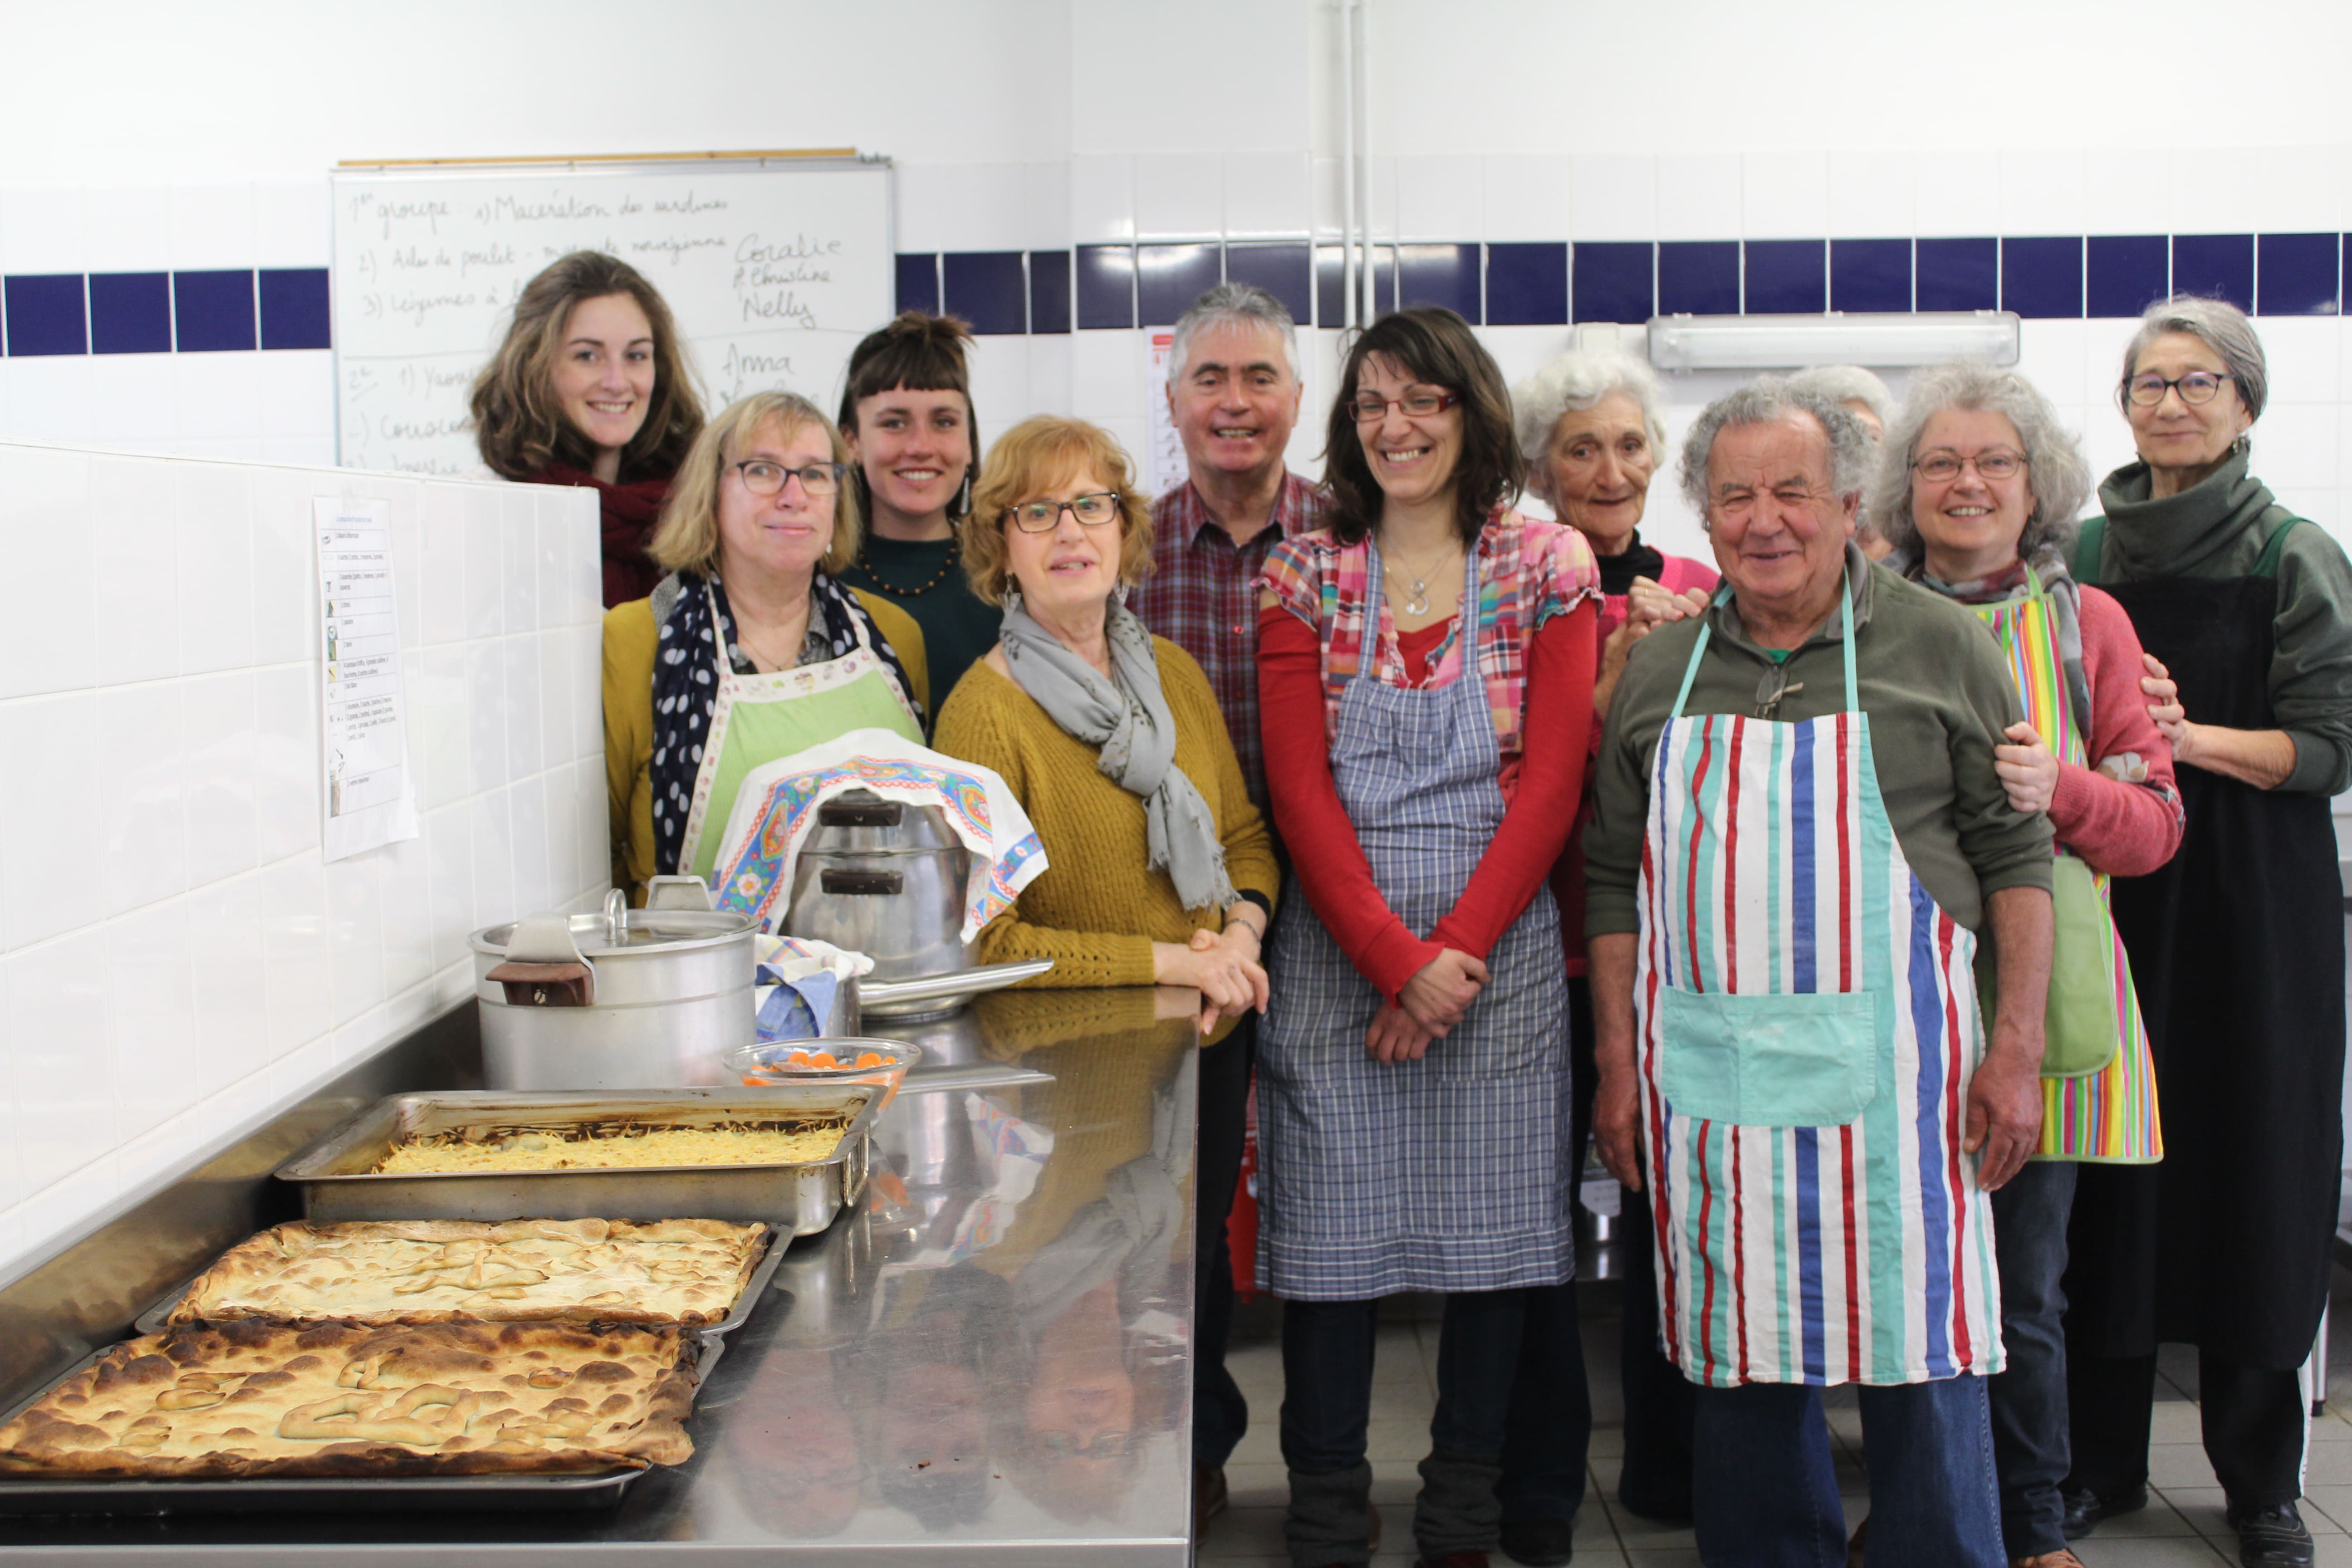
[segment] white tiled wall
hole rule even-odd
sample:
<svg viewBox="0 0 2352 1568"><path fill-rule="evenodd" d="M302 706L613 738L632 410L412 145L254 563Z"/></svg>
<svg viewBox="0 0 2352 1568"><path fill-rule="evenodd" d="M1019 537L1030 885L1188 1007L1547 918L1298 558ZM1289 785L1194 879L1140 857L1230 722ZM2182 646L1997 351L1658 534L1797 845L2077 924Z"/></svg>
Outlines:
<svg viewBox="0 0 2352 1568"><path fill-rule="evenodd" d="M607 879L599 693L600 580L594 496L581 489L411 480L386 475L0 445L0 555L15 562L0 617L0 1278L38 1257L47 1245L470 993L469 931L537 909L593 904ZM320 673L314 656L311 499L380 498L391 506L398 618L422 837L330 864L320 854Z"/></svg>

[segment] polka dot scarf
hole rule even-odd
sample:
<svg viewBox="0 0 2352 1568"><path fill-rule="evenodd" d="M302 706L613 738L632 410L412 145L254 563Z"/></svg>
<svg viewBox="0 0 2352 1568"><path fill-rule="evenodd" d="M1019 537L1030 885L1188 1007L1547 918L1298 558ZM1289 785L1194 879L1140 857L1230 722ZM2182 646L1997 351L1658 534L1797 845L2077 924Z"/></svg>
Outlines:
<svg viewBox="0 0 2352 1568"><path fill-rule="evenodd" d="M657 874L678 873L684 835L715 706L718 680L711 656L711 600L716 599L719 626L734 674L756 676L756 667L740 647L723 584L709 579L710 595L704 594L704 578L684 572L675 577L675 596L660 624L653 679L652 815L656 843L655 869ZM821 571L814 574L809 635L799 661L802 666L845 658L858 647L857 629L861 625L885 671L913 710L912 687L897 656L852 593ZM657 588L653 597L657 609L666 595Z"/></svg>

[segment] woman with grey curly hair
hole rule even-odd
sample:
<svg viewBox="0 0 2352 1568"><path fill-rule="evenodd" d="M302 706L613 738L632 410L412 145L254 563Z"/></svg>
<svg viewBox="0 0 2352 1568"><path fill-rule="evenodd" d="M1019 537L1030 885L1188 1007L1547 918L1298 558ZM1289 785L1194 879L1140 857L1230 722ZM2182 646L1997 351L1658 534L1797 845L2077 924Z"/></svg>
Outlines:
<svg viewBox="0 0 2352 1568"><path fill-rule="evenodd" d="M2181 296L2151 306L2127 349L2116 392L2139 455L2099 486L2103 516L2084 525L2074 575L2104 585L2129 616L2159 679L2153 716L2173 748L2189 827L2179 854L2158 874L2117 885L2114 914L2140 981L2164 1107L2168 1158L2157 1168L2087 1168L2078 1180L2067 1321L2073 1470L2065 1485L2068 1533L2145 1505L2156 1352L2165 1340L2197 1345L2204 1442L2247 1564L2310 1563L2314 1547L2297 1512L2306 1417L2297 1378L2323 1321L2339 1199L2346 988L2336 847L2327 799L2352 783L2352 563L2326 531L2296 517L2251 472L2249 435L2268 397L2268 365L2250 321L2225 301Z"/></svg>
<svg viewBox="0 0 2352 1568"><path fill-rule="evenodd" d="M1889 430L1867 501L1894 548L1887 565L1976 611L2000 643L2026 718L2008 729L1995 762L2014 810L2048 815L2058 840L2053 894L2060 910L2053 963L2053 1026L2042 1068L2043 1115L2037 1157L1991 1197L2007 1366L1988 1387L2006 1550L2013 1562L2050 1568L2076 1564L2063 1536L2061 1487L2069 1467L2063 1279L2079 1161L2147 1164L2160 1156L2150 1044L2133 1001L2129 967L2106 910L2106 877L2151 874L2178 849L2184 826L2169 750L2146 708L2140 644L2124 610L2104 592L2073 583L2063 553L2089 487L2087 465L2049 404L2022 375L1980 363L1960 362L1922 374ZM2070 1006L2068 985L2084 985L2083 1010ZM2067 1052L2077 1037L2092 1047L2079 1057Z"/></svg>

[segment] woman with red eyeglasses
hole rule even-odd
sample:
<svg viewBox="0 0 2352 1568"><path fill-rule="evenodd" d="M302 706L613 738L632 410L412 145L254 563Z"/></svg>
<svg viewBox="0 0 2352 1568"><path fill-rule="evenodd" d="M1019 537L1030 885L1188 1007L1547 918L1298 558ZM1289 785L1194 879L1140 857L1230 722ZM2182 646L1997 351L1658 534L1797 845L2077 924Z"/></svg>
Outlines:
<svg viewBox="0 0 2352 1568"><path fill-rule="evenodd" d="M1361 1560L1374 1531L1365 1439L1381 1298L1409 1289L1445 1294L1435 1412L1413 1530L1424 1564L1480 1568L1498 1544L1524 1563L1567 1562L1591 1421L1574 1312L1572 1202L1576 1175L1567 991L1557 910L1545 882L1576 814L1591 720L1600 575L1581 533L1509 510L1526 474L1500 371L1464 321L1444 309L1413 309L1382 318L1354 343L1327 430L1333 524L1278 545L1260 580L1260 691L1268 795L1299 885L1274 931L1259 1059L1261 1283L1285 1301L1282 1444L1290 1480L1288 1545L1297 1568Z"/></svg>

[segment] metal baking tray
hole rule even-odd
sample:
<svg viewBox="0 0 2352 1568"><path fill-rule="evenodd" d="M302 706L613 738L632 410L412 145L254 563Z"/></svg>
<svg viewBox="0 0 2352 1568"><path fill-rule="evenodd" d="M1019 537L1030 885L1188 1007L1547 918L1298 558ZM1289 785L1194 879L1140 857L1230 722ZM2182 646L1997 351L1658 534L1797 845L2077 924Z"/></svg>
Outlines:
<svg viewBox="0 0 2352 1568"><path fill-rule="evenodd" d="M598 1510L618 1506L630 1485L657 1468L623 1468L590 1472L506 1476L271 1478L136 1480L0 1476L0 1518L86 1515L145 1517L314 1512L427 1511L449 1513ZM726 1347L715 1329L694 1334L697 1396ZM4 1426L112 1349L110 1345L83 1357L48 1384L0 1414ZM775 1247L769 1256L780 1262L785 1248Z"/></svg>
<svg viewBox="0 0 2352 1568"><path fill-rule="evenodd" d="M761 1253L728 1315L717 1323L695 1326L693 1332L704 1337L722 1337L745 1323L770 1286L788 1247L784 1236L772 1226L757 1242ZM213 1265L209 1265L177 1286L133 1321L133 1333L143 1336L163 1332L168 1327L167 1317L194 1284Z"/></svg>
<svg viewBox="0 0 2352 1568"><path fill-rule="evenodd" d="M870 1160L870 1129L884 1096L876 1085L814 1082L761 1089L680 1089L633 1093L458 1091L392 1095L345 1122L274 1173L302 1189L305 1215L314 1220L456 1218L498 1220L529 1217L657 1219L685 1216L770 1223L787 1236L815 1234L862 1195ZM848 1122L841 1141L824 1159L806 1163L386 1175L369 1173L396 1142L419 1135L569 1127L623 1120L665 1126L712 1127L805 1115L839 1115Z"/></svg>

